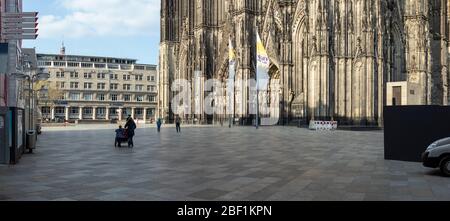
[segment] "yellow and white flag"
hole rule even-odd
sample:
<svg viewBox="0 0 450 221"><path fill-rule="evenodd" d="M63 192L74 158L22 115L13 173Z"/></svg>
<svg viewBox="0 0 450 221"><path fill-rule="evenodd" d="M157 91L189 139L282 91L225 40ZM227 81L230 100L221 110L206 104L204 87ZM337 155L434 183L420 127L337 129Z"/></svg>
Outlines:
<svg viewBox="0 0 450 221"><path fill-rule="evenodd" d="M235 109L234 105L235 99L235 76L236 70L235 72L236 58L236 54L234 48L232 44L231 37L229 40L229 74L227 88L227 99L228 97L227 113L231 115L235 112L234 109Z"/></svg>
<svg viewBox="0 0 450 221"><path fill-rule="evenodd" d="M235 74L235 70L236 56L234 48L232 44L231 37L229 40L229 75L230 73L229 77L230 79L234 79Z"/></svg>
<svg viewBox="0 0 450 221"><path fill-rule="evenodd" d="M270 61L266 50L260 38L259 33L257 33L257 42L256 46L257 50L257 74L258 90L263 91L267 91L268 89L269 77L268 73L270 64Z"/></svg>

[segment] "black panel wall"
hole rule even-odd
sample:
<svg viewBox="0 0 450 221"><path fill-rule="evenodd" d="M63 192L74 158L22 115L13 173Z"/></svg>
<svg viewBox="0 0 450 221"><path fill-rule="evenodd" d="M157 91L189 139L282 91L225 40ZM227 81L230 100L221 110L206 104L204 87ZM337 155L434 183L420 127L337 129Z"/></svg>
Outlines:
<svg viewBox="0 0 450 221"><path fill-rule="evenodd" d="M421 162L421 156L428 146L435 141L446 137L450 137L450 107L438 106L398 106L394 107L384 107L384 122L385 144L385 160L394 160L416 162Z"/></svg>

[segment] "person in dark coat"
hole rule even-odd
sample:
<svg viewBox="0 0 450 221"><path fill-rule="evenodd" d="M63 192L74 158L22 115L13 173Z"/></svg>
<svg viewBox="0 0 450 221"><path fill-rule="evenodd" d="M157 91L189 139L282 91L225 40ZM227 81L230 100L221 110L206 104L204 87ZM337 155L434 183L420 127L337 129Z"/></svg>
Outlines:
<svg viewBox="0 0 450 221"><path fill-rule="evenodd" d="M162 120L160 117L157 121L157 128L158 134L161 130L162 122Z"/></svg>
<svg viewBox="0 0 450 221"><path fill-rule="evenodd" d="M181 133L181 120L179 116L176 117L176 123L175 121L176 125L176 129L177 133Z"/></svg>
<svg viewBox="0 0 450 221"><path fill-rule="evenodd" d="M128 118L125 127L126 130L127 128L128 136L128 147L134 147L133 136L134 138L135 133L135 129L137 128L136 124L131 116L129 117Z"/></svg>

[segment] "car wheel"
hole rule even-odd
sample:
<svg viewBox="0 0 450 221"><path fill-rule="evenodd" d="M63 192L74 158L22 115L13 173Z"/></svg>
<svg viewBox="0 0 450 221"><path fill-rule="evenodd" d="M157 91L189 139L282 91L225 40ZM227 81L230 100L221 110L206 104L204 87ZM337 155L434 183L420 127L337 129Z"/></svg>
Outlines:
<svg viewBox="0 0 450 221"><path fill-rule="evenodd" d="M443 159L440 164L440 168L442 172L445 176L449 176L450 178L450 157L447 157Z"/></svg>

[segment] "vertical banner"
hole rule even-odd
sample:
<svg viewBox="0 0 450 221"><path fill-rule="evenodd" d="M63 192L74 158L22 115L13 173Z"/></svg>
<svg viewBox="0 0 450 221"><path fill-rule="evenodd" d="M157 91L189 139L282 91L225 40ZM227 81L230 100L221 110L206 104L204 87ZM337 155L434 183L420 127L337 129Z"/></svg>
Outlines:
<svg viewBox="0 0 450 221"><path fill-rule="evenodd" d="M230 116L230 121L232 117L233 119L234 114L235 98L235 77L236 73L235 72L236 56L234 48L232 44L231 37L229 40L229 74L227 88L227 97L228 99L227 112Z"/></svg>
<svg viewBox="0 0 450 221"><path fill-rule="evenodd" d="M257 32L256 55L257 59L256 76L256 111L257 115L256 119L256 127L258 128L259 124L259 120L262 114L268 114L267 101L267 93L268 89L269 77L268 72L270 64L269 58L266 50L261 40L258 32Z"/></svg>
<svg viewBox="0 0 450 221"><path fill-rule="evenodd" d="M265 126L276 125L279 120L279 99L278 92L280 89L280 81L274 79L271 83L269 74L270 60L267 52L264 47L258 32L257 35L257 42L256 46L257 56L257 74L256 78L257 82L257 114L259 119L261 116L261 125ZM269 93L269 82L271 87Z"/></svg>
<svg viewBox="0 0 450 221"><path fill-rule="evenodd" d="M194 74L194 81L193 79L194 84L193 89L194 87L194 111L195 115L201 115L203 114L202 101L203 100L202 95L203 97L202 80L203 80L202 73L201 71L195 71Z"/></svg>

